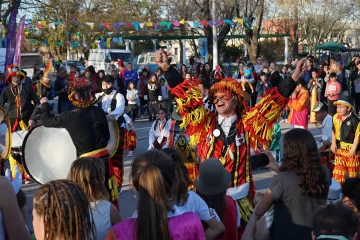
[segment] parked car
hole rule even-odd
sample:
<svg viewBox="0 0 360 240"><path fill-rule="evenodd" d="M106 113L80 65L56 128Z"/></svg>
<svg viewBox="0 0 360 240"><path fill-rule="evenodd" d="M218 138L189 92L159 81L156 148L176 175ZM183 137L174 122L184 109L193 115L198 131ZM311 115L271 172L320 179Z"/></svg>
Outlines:
<svg viewBox="0 0 360 240"><path fill-rule="evenodd" d="M85 68L83 64L79 61L73 60L66 60L61 63L60 67L65 67L68 73L70 72L70 67L71 65L75 65L77 67L77 71L82 75L84 74Z"/></svg>
<svg viewBox="0 0 360 240"><path fill-rule="evenodd" d="M20 68L25 71L26 71L28 77L32 78L33 74L34 67L37 63L43 72L45 69L44 63L42 57L39 53L21 53L20 66Z"/></svg>
<svg viewBox="0 0 360 240"><path fill-rule="evenodd" d="M130 50L116 49L91 49L89 54L88 61L88 66L93 65L96 71L102 70L107 71L110 63L113 59L116 68L118 68L118 59L120 59L124 62L125 66L125 68L127 63L131 63L133 62L133 58L132 54Z"/></svg>

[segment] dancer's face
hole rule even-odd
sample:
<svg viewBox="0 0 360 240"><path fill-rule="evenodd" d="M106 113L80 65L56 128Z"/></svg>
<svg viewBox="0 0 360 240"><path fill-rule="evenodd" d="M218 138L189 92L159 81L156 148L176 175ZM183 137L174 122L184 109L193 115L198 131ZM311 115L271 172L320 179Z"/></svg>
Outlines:
<svg viewBox="0 0 360 240"><path fill-rule="evenodd" d="M221 116L225 117L230 116L235 112L236 107L236 103L235 96L224 93L216 93L213 101L215 105L217 113Z"/></svg>

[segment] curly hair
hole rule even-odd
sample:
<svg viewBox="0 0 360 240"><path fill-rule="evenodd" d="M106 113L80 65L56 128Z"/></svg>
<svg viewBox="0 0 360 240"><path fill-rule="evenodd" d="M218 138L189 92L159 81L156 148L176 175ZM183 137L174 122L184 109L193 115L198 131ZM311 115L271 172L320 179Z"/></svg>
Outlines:
<svg viewBox="0 0 360 240"><path fill-rule="evenodd" d="M320 161L320 157L314 137L312 135L309 131L302 129L292 129L284 135L284 152L282 165L280 167L280 172L293 172L301 178L299 186L303 190L303 194L313 198L326 198L328 193L329 182L327 181L323 167Z"/></svg>
<svg viewBox="0 0 360 240"><path fill-rule="evenodd" d="M34 209L36 213L44 218L44 240L50 240L59 238L68 240L91 239L96 235L96 230L90 208L89 202L85 194L78 185L68 180L55 180L47 183L41 186L37 191L34 197Z"/></svg>

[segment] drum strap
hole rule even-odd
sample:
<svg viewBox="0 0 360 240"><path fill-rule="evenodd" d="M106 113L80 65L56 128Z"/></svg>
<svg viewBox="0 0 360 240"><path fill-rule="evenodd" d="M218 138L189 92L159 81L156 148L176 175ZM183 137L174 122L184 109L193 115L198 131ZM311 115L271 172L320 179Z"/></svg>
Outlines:
<svg viewBox="0 0 360 240"><path fill-rule="evenodd" d="M109 154L107 147L103 148L89 152L81 155L80 157L102 157L106 155L107 154Z"/></svg>

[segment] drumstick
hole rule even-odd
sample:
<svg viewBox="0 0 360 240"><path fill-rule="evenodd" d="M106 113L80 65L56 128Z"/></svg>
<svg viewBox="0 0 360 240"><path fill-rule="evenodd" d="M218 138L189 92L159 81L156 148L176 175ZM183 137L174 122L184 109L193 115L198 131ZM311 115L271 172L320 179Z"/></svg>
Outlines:
<svg viewBox="0 0 360 240"><path fill-rule="evenodd" d="M98 99L94 100L94 102L90 105L93 105L97 103L101 98L105 96L105 94L101 95Z"/></svg>

